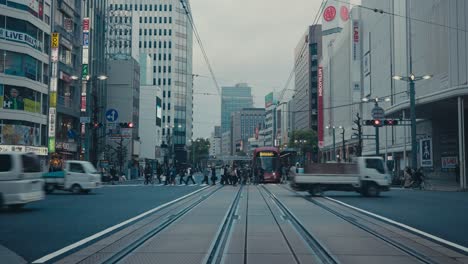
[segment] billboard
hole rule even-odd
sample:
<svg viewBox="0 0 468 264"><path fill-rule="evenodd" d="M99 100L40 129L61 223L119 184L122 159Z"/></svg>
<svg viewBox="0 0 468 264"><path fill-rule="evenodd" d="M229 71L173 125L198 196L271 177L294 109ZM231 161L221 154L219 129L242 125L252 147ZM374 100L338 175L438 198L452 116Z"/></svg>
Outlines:
<svg viewBox="0 0 468 264"><path fill-rule="evenodd" d="M317 130L318 138L318 143L320 148L322 148L324 143L324 129L323 125L324 121L323 108L323 67L319 65L318 70L318 96L317 101L318 121L318 132Z"/></svg>
<svg viewBox="0 0 468 264"><path fill-rule="evenodd" d="M433 165L433 158L432 143L432 139L430 138L420 139L420 155L421 167L432 167Z"/></svg>
<svg viewBox="0 0 468 264"><path fill-rule="evenodd" d="M161 127L162 123L162 100L158 97L156 97L156 126L157 126Z"/></svg>
<svg viewBox="0 0 468 264"><path fill-rule="evenodd" d="M267 108L272 105L273 105L273 92L270 93L265 96L265 108Z"/></svg>
<svg viewBox="0 0 468 264"><path fill-rule="evenodd" d="M5 86L0 87L0 96L2 96L1 100L3 109L16 110L20 110L29 112L34 113L41 113L41 100L40 102L41 93L34 91L34 90L23 87L5 85Z"/></svg>
<svg viewBox="0 0 468 264"><path fill-rule="evenodd" d="M353 59L354 61L359 60L361 55L360 52L360 34L359 21L357 20L353 20Z"/></svg>
<svg viewBox="0 0 468 264"><path fill-rule="evenodd" d="M40 145L40 132L38 126L31 126L12 124L4 124L0 126L0 143L6 145L27 145L36 146Z"/></svg>

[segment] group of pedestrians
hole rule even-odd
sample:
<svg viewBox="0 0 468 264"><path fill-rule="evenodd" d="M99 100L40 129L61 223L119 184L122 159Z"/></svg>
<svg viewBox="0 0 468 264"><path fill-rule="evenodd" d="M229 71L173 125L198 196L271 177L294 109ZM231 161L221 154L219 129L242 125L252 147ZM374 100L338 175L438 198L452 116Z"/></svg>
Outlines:
<svg viewBox="0 0 468 264"><path fill-rule="evenodd" d="M153 169L150 163L146 163L144 170L144 183L146 184L150 183L152 184L154 180L155 176L161 186L162 184L167 185L176 185L176 178L179 177L179 185L188 185L190 181L194 186L196 183L194 177L195 170L190 166L185 167L181 166L177 166L170 164L166 166L161 164L156 165L156 170Z"/></svg>
<svg viewBox="0 0 468 264"><path fill-rule="evenodd" d="M404 171L403 179L402 184L404 188L423 188L424 179L424 175L421 168L414 170L408 167L406 167Z"/></svg>

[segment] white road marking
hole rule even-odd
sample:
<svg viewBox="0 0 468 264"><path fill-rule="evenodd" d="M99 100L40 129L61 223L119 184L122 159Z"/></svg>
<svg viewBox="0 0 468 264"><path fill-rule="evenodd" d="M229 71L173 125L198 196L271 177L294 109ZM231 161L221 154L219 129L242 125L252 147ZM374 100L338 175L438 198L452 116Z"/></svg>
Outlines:
<svg viewBox="0 0 468 264"><path fill-rule="evenodd" d="M183 196L152 209L132 218L120 223L106 229L88 237L81 240L54 252L40 258L31 263L43 263L48 261L69 251L87 243L93 240L113 231L132 222L136 221L167 206L175 203L181 200L200 192L209 187L205 187L200 189Z"/></svg>
<svg viewBox="0 0 468 264"><path fill-rule="evenodd" d="M324 198L352 209L379 219L392 224L403 228L413 232L441 243L463 251L468 254L468 248L463 246L446 240L417 229L399 222L390 219L373 213L356 207L340 201L332 198L326 197L324 197Z"/></svg>

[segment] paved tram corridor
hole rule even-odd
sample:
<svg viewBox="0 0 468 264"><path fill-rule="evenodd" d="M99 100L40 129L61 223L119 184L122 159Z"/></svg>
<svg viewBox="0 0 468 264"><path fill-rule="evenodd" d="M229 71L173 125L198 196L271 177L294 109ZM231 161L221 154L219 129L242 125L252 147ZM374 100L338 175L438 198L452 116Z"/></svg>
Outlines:
<svg viewBox="0 0 468 264"><path fill-rule="evenodd" d="M320 197L314 198L303 196L282 185L237 186L210 187L166 207L104 238L99 239L71 254L58 256L47 261L57 263L243 263L378 263L468 263L468 258L465 254L458 252L419 236Z"/></svg>

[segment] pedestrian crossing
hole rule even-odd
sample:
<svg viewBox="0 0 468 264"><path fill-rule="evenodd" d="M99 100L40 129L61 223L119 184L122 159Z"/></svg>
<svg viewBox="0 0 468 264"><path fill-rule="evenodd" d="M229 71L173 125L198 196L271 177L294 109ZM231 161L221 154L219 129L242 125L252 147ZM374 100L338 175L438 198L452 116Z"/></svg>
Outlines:
<svg viewBox="0 0 468 264"><path fill-rule="evenodd" d="M190 185L182 184L171 185L159 184L151 184L145 185L142 183L138 183L140 184L123 184L107 185L103 185L103 187L132 187L143 186L162 187L192 187L199 186L204 187L202 186L207 186L207 184L188 184Z"/></svg>

